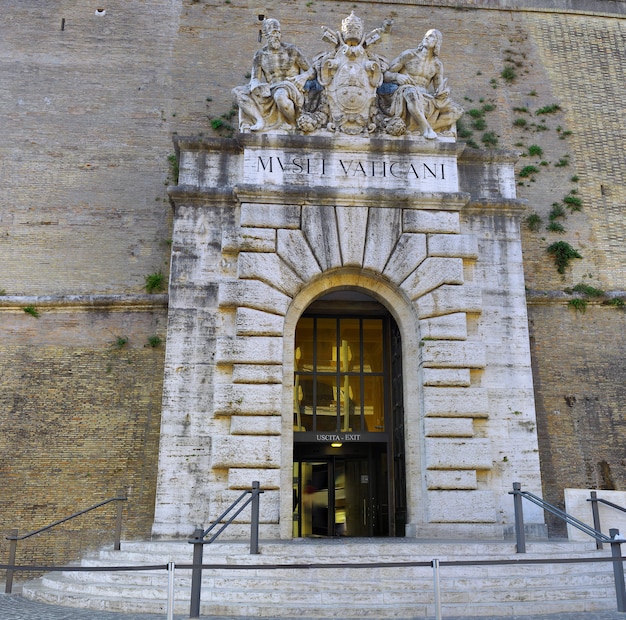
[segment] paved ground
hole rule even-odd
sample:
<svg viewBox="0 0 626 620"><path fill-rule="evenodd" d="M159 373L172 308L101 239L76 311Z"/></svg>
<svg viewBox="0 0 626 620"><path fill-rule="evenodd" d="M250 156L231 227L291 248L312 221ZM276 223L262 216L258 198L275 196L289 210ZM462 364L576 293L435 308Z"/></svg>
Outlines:
<svg viewBox="0 0 626 620"><path fill-rule="evenodd" d="M23 598L19 595L0 594L0 620L161 620L165 619L165 614L129 614L76 609L32 602ZM492 616L479 618L473 617L454 617L446 616L441 620L626 620L626 613L610 612L567 613L527 616L509 616L504 619L500 616ZM251 620L248 618L228 618L212 616L203 616L201 620ZM186 620L188 616L175 615L176 620ZM279 619L282 620L317 620L302 617L295 619ZM430 616L428 619L423 618L408 619L404 620L434 620ZM268 618L264 620L279 620Z"/></svg>

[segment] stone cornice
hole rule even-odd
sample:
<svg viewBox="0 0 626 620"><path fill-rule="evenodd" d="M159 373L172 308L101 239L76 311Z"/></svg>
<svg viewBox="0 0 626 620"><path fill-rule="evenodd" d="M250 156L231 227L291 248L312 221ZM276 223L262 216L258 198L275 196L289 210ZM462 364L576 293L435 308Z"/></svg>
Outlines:
<svg viewBox="0 0 626 620"><path fill-rule="evenodd" d="M350 189L324 188L315 188L307 189L297 186L268 187L260 188L255 185L239 185L234 190L235 195L239 202L262 203L272 204L282 200L301 205L340 206L356 206L389 208L432 209L454 211L459 211L466 205L470 197L469 193L419 193L412 191L396 191L392 194L382 189L369 189L361 192Z"/></svg>
<svg viewBox="0 0 626 620"><path fill-rule="evenodd" d="M585 15L616 18L626 18L626 2L622 0L529 0L522 3L518 0L380 0L380 4L400 4L416 6L424 6L442 8L451 8L461 11L484 10L492 10L512 12L528 12Z"/></svg>
<svg viewBox="0 0 626 620"><path fill-rule="evenodd" d="M28 296L0 296L0 311L14 311L29 306L40 308L81 311L146 311L168 307L168 294L120 294L118 295L80 295Z"/></svg>
<svg viewBox="0 0 626 620"><path fill-rule="evenodd" d="M626 291L606 291L603 297L591 297L578 294L572 294L557 290L527 290L526 293L527 306L557 305L567 305L570 300L575 299L584 299L587 303L587 305L612 307L606 302L612 299L621 298L626 298Z"/></svg>

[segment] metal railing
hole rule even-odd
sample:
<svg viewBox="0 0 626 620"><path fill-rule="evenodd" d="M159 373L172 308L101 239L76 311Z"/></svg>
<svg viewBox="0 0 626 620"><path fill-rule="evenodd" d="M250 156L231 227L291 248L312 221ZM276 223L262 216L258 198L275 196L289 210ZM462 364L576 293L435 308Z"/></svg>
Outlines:
<svg viewBox="0 0 626 620"><path fill-rule="evenodd" d="M18 529L12 529L10 534L6 538L9 542L9 556L6 573L5 593L10 594L12 591L15 563L17 552L17 542L47 531L55 527L94 510L113 502L127 501L126 497L119 493L118 496L111 498L97 504L54 522L48 525L23 535L18 535ZM118 502L117 507L115 534L114 549L120 551L120 546L122 523L122 505Z"/></svg>
<svg viewBox="0 0 626 620"><path fill-rule="evenodd" d="M192 538L187 541L194 545L190 608L190 618L200 618L200 607L202 572L203 548L205 544L211 544L236 518L247 506L251 503L251 514L250 523L251 527L250 538L250 554L258 554L259 507L261 490L259 481L253 481L251 489L243 492L216 520L208 529L199 528L195 530ZM207 541L205 537L221 524L221 526ZM226 522L221 523L229 514L230 516ZM251 495L244 501L247 495Z"/></svg>
<svg viewBox="0 0 626 620"><path fill-rule="evenodd" d="M595 539L597 543L610 543L612 559L617 603L617 611L626 613L626 595L623 563L621 555L621 545L626 539L620 534L618 529L610 529L608 536L539 497L527 491L522 491L520 482L515 482L513 486L513 491L508 493L514 495L514 502L516 545L517 553L526 553L526 548L522 499L526 499L531 502Z"/></svg>
<svg viewBox="0 0 626 620"><path fill-rule="evenodd" d="M597 498L597 491L591 491L591 498L585 500L592 503L592 511L594 526L595 530L601 531L600 516L599 514L598 503L601 503L622 512L626 513L626 508L620 506L602 498ZM596 544L598 549L603 549L603 542L597 539Z"/></svg>

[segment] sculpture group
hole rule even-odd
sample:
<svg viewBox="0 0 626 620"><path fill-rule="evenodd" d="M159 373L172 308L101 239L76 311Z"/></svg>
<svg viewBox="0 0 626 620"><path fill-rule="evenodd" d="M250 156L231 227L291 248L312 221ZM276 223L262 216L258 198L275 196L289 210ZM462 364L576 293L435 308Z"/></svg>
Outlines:
<svg viewBox="0 0 626 620"><path fill-rule="evenodd" d="M310 62L297 47L282 41L279 21L275 19L264 19L262 29L266 44L256 52L249 84L232 89L239 107L239 131L244 132L298 132L309 134L319 130L355 135L379 132L395 136L422 136L430 141L440 136L456 136L456 122L463 113L463 108L451 100L439 54L443 35L437 30L429 30L417 48L406 50L390 62L371 49L391 27L391 21L365 35L362 20L352 13L343 20L340 32L323 27L322 39L334 48L330 51L320 54Z"/></svg>

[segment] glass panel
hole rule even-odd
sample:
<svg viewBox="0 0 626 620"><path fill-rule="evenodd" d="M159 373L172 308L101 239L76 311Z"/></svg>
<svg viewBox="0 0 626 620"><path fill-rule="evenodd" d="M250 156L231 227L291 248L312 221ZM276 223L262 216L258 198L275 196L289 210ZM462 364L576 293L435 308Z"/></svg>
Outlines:
<svg viewBox="0 0 626 620"><path fill-rule="evenodd" d="M316 380L316 400L315 404L316 426L316 431L337 431L337 401L336 376L318 376Z"/></svg>
<svg viewBox="0 0 626 620"><path fill-rule="evenodd" d="M379 319L363 319L363 372L367 373L372 372L383 372L383 322Z"/></svg>
<svg viewBox="0 0 626 620"><path fill-rule="evenodd" d="M362 430L361 425L360 380L360 376L342 376L342 385L340 391L341 398L340 409L340 430L344 432L359 432Z"/></svg>
<svg viewBox="0 0 626 620"><path fill-rule="evenodd" d="M313 379L308 375L296 374L294 378L294 432L313 431Z"/></svg>
<svg viewBox="0 0 626 620"><path fill-rule="evenodd" d="M296 538L301 536L300 517L301 504L300 499L301 495L300 480L300 470L301 464L297 462L294 462L293 467L293 513L292 517L293 521L293 537Z"/></svg>
<svg viewBox="0 0 626 620"><path fill-rule="evenodd" d="M328 517L329 500L328 477L329 464L324 462L302 462L301 479L305 482L301 485L302 491L301 520L301 536L310 536L314 535L323 536L329 536Z"/></svg>
<svg viewBox="0 0 626 620"><path fill-rule="evenodd" d="M340 319L340 352L339 356L340 364L340 372L360 371L360 331L359 329L360 323L359 319Z"/></svg>
<svg viewBox="0 0 626 620"><path fill-rule="evenodd" d="M337 366L337 335L336 331L337 327L337 319L317 318L317 372L336 372Z"/></svg>
<svg viewBox="0 0 626 620"><path fill-rule="evenodd" d="M295 336L294 363L294 369L297 371L306 371L311 372L313 369L313 333L314 319L310 318L302 318L298 323Z"/></svg>
<svg viewBox="0 0 626 620"><path fill-rule="evenodd" d="M364 400L363 404L364 416L367 431L372 432L384 432L384 405L383 382L383 377L377 376L363 376L364 388Z"/></svg>

